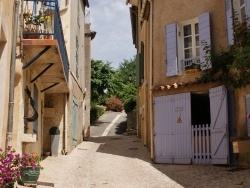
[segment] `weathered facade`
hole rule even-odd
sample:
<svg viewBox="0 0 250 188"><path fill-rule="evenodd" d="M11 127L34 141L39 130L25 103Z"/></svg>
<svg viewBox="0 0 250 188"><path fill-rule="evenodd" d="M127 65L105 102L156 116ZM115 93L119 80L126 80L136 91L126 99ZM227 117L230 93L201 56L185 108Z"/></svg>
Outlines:
<svg viewBox="0 0 250 188"><path fill-rule="evenodd" d="M174 1L140 0L128 0L126 4L130 4L133 43L137 49L137 92L138 96L137 105L137 111L139 134L143 142L151 151L151 157L155 162L166 163L192 163L235 164L236 159L230 137L247 137L245 94L250 93L249 86L240 90L229 90L220 83L213 82L205 84L197 84L196 79L202 72L213 68L211 62L207 60L205 48L210 46L214 53L218 53L222 50L228 50L230 43L230 31L233 27L228 20L231 16L227 16L228 4L223 1L212 0L208 1L193 0L188 2L184 0ZM249 164L249 153L239 154L238 164ZM237 1L228 2L233 4ZM246 7L249 2L245 1Z"/></svg>
<svg viewBox="0 0 250 188"><path fill-rule="evenodd" d="M17 43L15 55L15 81L14 88L13 129L10 133L7 117L11 113L6 110L6 114L1 115L1 145L3 149L9 142L19 153L28 152L26 153L35 152L40 155L51 151L51 147L50 128L57 127L60 133L59 145L57 154L65 154L70 152L78 144L83 141L85 121L85 111L90 110L85 106L86 83L91 81L85 79L85 66L86 62L85 47L85 8L89 6L88 0L68 1L59 1L55 0L39 1L41 0L34 1L30 0L26 1L16 1L16 6L5 5L13 11L13 7L18 7L18 23L21 27L18 27ZM11 50L9 46L5 56L5 72L6 78L2 84L6 84L10 82L8 77L10 64L10 58ZM4 108L0 110L8 109L6 101L0 101ZM8 91L2 90L3 94L8 102ZM12 46L13 36L9 36L10 46ZM8 24L9 31L13 31L12 24ZM15 19L8 17L10 23ZM12 137L6 140L6 135ZM7 14L4 10L1 14ZM7 3L1 3L0 5L4 5ZM4 88L9 89L6 85ZM7 24L3 27L7 28Z"/></svg>
<svg viewBox="0 0 250 188"><path fill-rule="evenodd" d="M8 111L5 109L8 109L9 93L10 68L11 60L11 55L13 39L14 11L13 9L14 5L14 1L9 2L1 0L0 3L0 59L1 65L0 74L1 74L0 87L1 87L0 94L0 135L4 135L5 132L6 134L7 129L8 115ZM6 136L1 136L0 143L0 147L4 149L4 145L6 138Z"/></svg>

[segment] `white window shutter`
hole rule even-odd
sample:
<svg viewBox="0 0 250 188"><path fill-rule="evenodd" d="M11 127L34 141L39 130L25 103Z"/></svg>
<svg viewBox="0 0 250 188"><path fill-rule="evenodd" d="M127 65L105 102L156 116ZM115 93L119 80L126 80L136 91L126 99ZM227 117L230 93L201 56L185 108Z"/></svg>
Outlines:
<svg viewBox="0 0 250 188"><path fill-rule="evenodd" d="M247 129L248 137L250 137L250 94L249 94L247 95L246 96L246 119Z"/></svg>
<svg viewBox="0 0 250 188"><path fill-rule="evenodd" d="M171 24L166 26L166 70L166 76L171 76L178 75L177 60L177 24L175 23Z"/></svg>
<svg viewBox="0 0 250 188"><path fill-rule="evenodd" d="M232 14L233 12L231 0L225 0L226 14L226 19L227 29L227 33L228 41L229 45L233 45L234 41L233 32L233 14Z"/></svg>
<svg viewBox="0 0 250 188"><path fill-rule="evenodd" d="M210 23L209 12L206 12L202 14L198 17L199 23L199 28L200 46L200 54L201 70L205 70L211 68L212 66L210 59L206 58L210 56L210 55L206 53L206 49L203 48L207 46L210 47L211 47L211 42L210 27Z"/></svg>

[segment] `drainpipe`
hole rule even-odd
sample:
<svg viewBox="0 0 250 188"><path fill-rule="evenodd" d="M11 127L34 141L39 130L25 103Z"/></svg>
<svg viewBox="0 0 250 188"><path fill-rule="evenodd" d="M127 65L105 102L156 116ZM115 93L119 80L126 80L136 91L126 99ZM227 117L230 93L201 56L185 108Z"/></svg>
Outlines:
<svg viewBox="0 0 250 188"><path fill-rule="evenodd" d="M11 59L10 76L9 96L9 107L8 116L7 139L7 146L11 146L12 144L13 126L13 121L14 103L14 94L15 74L16 56L16 52L17 36L18 26L19 10L20 0L15 0L15 12L14 19L13 38Z"/></svg>
<svg viewBox="0 0 250 188"><path fill-rule="evenodd" d="M153 55L153 0L149 0L150 4L150 64L150 68L149 70L150 74L149 83L150 103L150 121L150 128L151 136L150 134L151 140L151 159L154 160L154 130L153 125L154 127L153 118L153 99L152 94L153 82L153 78L152 74L153 74Z"/></svg>

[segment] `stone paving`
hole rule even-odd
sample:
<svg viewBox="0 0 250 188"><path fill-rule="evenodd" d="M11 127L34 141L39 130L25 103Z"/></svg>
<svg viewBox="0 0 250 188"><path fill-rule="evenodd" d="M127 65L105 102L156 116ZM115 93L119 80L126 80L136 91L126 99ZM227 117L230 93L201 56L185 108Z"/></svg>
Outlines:
<svg viewBox="0 0 250 188"><path fill-rule="evenodd" d="M179 188L183 187L188 188L250 188L250 169L241 167L220 166L206 165L179 165L157 164L153 164L150 158L150 154L135 135L129 136L117 136L95 137L89 139L89 141L83 142L68 155L56 157L47 157L42 163L44 170L41 171L37 188L47 188L51 187L62 188Z"/></svg>

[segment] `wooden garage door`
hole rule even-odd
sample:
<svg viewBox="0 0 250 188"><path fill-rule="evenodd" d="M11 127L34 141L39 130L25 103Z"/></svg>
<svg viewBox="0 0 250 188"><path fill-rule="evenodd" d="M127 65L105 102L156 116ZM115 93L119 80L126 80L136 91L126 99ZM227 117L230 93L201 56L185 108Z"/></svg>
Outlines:
<svg viewBox="0 0 250 188"><path fill-rule="evenodd" d="M155 147L155 162L160 163L190 164L192 155L191 151L191 97L190 93L184 93L182 94L172 95L157 97L154 98L154 129L155 135L154 139Z"/></svg>
<svg viewBox="0 0 250 188"><path fill-rule="evenodd" d="M229 150L228 127L228 120L227 91L224 86L214 88L210 89L209 93L210 99L211 121L211 153L212 163L215 164L228 164L228 159L229 155L228 154Z"/></svg>

